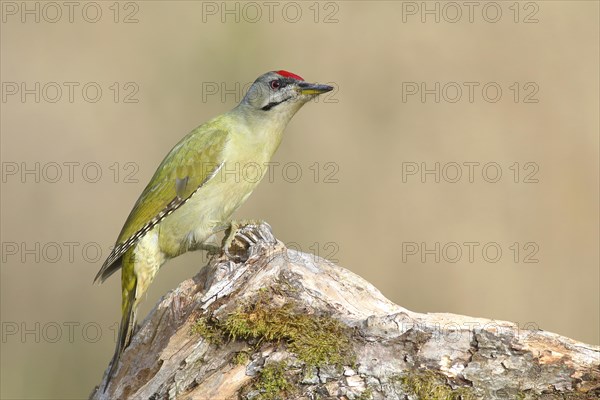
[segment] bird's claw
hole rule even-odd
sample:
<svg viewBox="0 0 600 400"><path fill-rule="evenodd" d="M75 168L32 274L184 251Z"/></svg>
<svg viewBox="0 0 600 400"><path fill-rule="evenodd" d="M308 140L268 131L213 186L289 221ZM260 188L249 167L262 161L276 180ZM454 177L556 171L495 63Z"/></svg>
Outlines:
<svg viewBox="0 0 600 400"><path fill-rule="evenodd" d="M245 254L247 260L252 254L252 248L260 242L265 242L270 245L276 244L276 240L269 224L263 221L252 220L246 221L232 221L229 228L223 243L223 250L226 256L231 259L243 259ZM230 251L233 247L234 251Z"/></svg>

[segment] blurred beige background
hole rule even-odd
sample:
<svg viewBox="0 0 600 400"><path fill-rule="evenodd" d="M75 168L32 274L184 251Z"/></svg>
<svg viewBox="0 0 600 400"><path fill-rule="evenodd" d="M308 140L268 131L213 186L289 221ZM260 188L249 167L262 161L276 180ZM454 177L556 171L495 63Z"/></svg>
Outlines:
<svg viewBox="0 0 600 400"><path fill-rule="evenodd" d="M6 399L87 398L112 356L120 300L118 276L98 288L90 284L139 194L168 150L193 127L234 106L244 85L270 69L289 69L310 81L333 82L339 90L304 108L292 121L274 161L279 162L272 182L264 181L235 217L266 219L280 239L297 248L325 256L369 280L394 302L418 312L447 312L514 321L521 327L540 327L592 344L599 344L598 173L598 58L598 2L578 1L477 4L469 21L469 8L454 9L441 2L427 2L428 9L439 15L423 13L422 2L322 2L277 3L271 14L265 3L226 3L233 14L224 13L222 2L148 2L76 4L70 23L68 7L58 11L39 2L26 2L35 14L26 14L21 2L2 2L1 53L2 258L1 275L1 396ZM141 310L142 318L162 295L201 268L207 256L192 252L172 261L160 272ZM420 175L422 168L432 169L439 163L439 184L433 174ZM421 99L421 82L430 93ZM454 184L457 165L463 174ZM468 165L475 169L470 183ZM492 184L497 171L503 175Z"/></svg>

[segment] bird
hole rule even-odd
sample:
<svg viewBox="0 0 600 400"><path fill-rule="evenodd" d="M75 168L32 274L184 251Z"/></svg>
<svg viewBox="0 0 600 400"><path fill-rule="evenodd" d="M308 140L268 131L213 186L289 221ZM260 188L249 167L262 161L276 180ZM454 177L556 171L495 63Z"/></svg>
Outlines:
<svg viewBox="0 0 600 400"><path fill-rule="evenodd" d="M169 260L191 250L211 250L208 239L229 224L229 236L224 245L225 251L231 242L235 223L229 220L234 211L244 203L264 176L268 168L260 168L260 178L245 179L240 173L247 166L266 165L280 145L283 133L288 123L304 104L319 95L333 90L333 86L307 82L297 74L282 70L266 72L255 80L237 106L197 127L179 141L165 157L134 205L120 233L112 250L94 279L94 283L100 284L121 268L122 313L116 347L104 385L105 390L116 371L123 353L130 343L136 323L136 309L158 271Z"/></svg>

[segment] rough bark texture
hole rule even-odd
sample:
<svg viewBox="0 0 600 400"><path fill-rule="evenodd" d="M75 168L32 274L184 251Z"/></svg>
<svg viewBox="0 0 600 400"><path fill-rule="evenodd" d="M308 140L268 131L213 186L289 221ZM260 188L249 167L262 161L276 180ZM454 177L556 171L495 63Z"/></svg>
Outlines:
<svg viewBox="0 0 600 400"><path fill-rule="evenodd" d="M600 348L540 330L524 330L512 323L450 314L421 314L409 311L389 301L373 286L358 276L324 259L285 248L281 242L264 240L252 246L241 262L222 255L214 258L193 278L183 282L160 301L136 333L106 391L96 388L90 398L97 399L454 399L600 399Z"/></svg>

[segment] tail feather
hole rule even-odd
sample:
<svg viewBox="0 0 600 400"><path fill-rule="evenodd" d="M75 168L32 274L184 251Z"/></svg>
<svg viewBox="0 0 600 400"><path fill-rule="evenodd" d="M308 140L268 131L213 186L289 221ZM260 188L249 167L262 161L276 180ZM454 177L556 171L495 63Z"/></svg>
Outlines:
<svg viewBox="0 0 600 400"><path fill-rule="evenodd" d="M107 259L101 268L98 272L94 279L94 283L102 284L108 278L122 267L122 258L120 257L115 260Z"/></svg>
<svg viewBox="0 0 600 400"><path fill-rule="evenodd" d="M117 370L121 356L126 347L130 344L133 332L136 322L136 313L134 309L136 291L134 281L133 289L128 292L126 297L124 295L122 307L122 318L120 324L118 337L115 352L111 361L111 365L108 373L104 387L105 392L111 379Z"/></svg>

